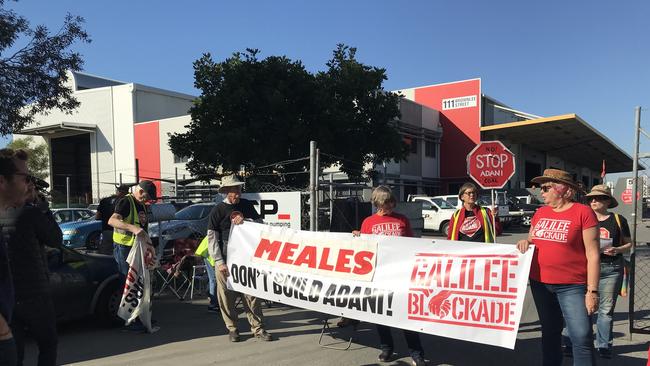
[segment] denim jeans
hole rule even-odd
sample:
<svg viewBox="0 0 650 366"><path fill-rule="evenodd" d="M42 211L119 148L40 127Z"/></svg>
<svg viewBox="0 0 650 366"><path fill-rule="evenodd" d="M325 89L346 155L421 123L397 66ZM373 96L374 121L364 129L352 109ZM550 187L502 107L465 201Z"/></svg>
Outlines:
<svg viewBox="0 0 650 366"><path fill-rule="evenodd" d="M600 271L599 293L600 299L596 323L597 327L597 333L595 345L598 348L611 348L612 342L613 315L616 302L620 290L622 279L623 267L621 261L617 261L612 263L605 263L601 262Z"/></svg>
<svg viewBox="0 0 650 366"><path fill-rule="evenodd" d="M203 258L207 273L209 282L208 287L209 285L209 291L210 306L217 306L218 304L216 295L215 291L216 283L215 269L214 267L207 258Z"/></svg>
<svg viewBox="0 0 650 366"><path fill-rule="evenodd" d="M406 341L410 356L413 358L418 357L423 357L423 347L422 347L418 332L411 331L407 330L402 330ZM376 324L377 329L380 340L380 347L382 351L387 350L392 352L394 346L393 343L393 339L391 331L392 328L384 325Z"/></svg>
<svg viewBox="0 0 650 366"><path fill-rule="evenodd" d="M127 262L127 258L132 247L114 243L113 252L114 258L116 261L119 273L123 277L125 282L129 269L129 266Z"/></svg>
<svg viewBox="0 0 650 366"><path fill-rule="evenodd" d="M593 337L590 318L585 307L585 300L586 286L577 284L544 284L531 279L530 282L531 290L537 310L542 330L542 365L547 366L558 366L562 364L562 329L565 324L572 343L573 351L574 365L578 366L595 364L593 344Z"/></svg>

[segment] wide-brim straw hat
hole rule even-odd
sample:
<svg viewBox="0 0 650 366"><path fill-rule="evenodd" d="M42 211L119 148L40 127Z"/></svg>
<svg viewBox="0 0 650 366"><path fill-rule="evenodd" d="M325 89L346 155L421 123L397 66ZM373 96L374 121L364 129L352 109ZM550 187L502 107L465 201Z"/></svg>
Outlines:
<svg viewBox="0 0 650 366"><path fill-rule="evenodd" d="M611 191L609 187L601 184L602 185L595 185L588 194L585 195L585 197L604 196L608 197L610 201L609 208L613 208L619 205L616 199L612 196Z"/></svg>
<svg viewBox="0 0 650 366"><path fill-rule="evenodd" d="M565 184L570 186L578 191L584 191L580 184L574 181L572 175L568 172L562 170L549 168L550 169L545 169L543 175L536 177L531 180L534 183L542 184L548 182L553 182Z"/></svg>
<svg viewBox="0 0 650 366"><path fill-rule="evenodd" d="M240 181L236 175L232 174L227 176L222 177L221 181L221 185L219 189L218 190L219 193L223 193L223 189L227 187L240 186L241 186L245 184L244 182Z"/></svg>

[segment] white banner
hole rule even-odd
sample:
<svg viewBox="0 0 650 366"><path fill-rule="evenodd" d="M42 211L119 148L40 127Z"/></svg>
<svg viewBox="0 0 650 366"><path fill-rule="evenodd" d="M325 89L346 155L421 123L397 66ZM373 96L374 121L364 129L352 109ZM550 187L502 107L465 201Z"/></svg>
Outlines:
<svg viewBox="0 0 650 366"><path fill-rule="evenodd" d="M532 255L531 249L524 256L512 245L474 243L412 238L369 235L358 237L343 233L308 232L246 222L241 225L234 225L230 237L227 260L231 275L227 280L234 290L273 301L329 314L431 334L514 349L525 296Z"/></svg>
<svg viewBox="0 0 650 366"><path fill-rule="evenodd" d="M126 280L123 294L118 311L118 316L126 321L127 325L135 321L138 317L149 333L154 332L151 322L151 282L149 270L147 269L144 252L144 242L136 236L136 240L131 249L127 258L129 269Z"/></svg>

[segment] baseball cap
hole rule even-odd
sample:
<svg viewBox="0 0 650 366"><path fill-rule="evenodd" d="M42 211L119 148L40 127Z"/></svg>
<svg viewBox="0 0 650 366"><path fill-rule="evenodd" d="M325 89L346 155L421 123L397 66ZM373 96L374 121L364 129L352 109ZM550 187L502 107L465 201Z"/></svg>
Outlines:
<svg viewBox="0 0 650 366"><path fill-rule="evenodd" d="M141 188L147 193L149 201L150 200L157 200L157 190L155 185L152 181L148 180L143 180L137 185Z"/></svg>

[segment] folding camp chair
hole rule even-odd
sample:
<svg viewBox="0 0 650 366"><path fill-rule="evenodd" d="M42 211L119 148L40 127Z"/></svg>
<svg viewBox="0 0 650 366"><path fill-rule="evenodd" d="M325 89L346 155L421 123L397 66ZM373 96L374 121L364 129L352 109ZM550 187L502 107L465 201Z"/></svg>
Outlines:
<svg viewBox="0 0 650 366"><path fill-rule="evenodd" d="M208 275L205 264L200 264L198 265L193 265L192 267L190 291L190 296L189 300L192 301L194 296L195 289L204 292L208 292L208 284L209 282ZM196 285L198 281L198 286Z"/></svg>
<svg viewBox="0 0 650 366"><path fill-rule="evenodd" d="M186 266L189 261L193 259L193 256L183 256L180 260L175 263L161 264L160 270L156 271L157 274L163 282L160 288L156 294L157 297L159 295L164 291L168 289L181 301L184 299L191 287L191 281L186 272L184 267Z"/></svg>
<svg viewBox="0 0 650 366"><path fill-rule="evenodd" d="M196 240L192 239L176 239L170 248L163 248L160 263L160 267L155 270L157 277L163 281L160 288L155 294L156 296L161 294L165 290L170 290L181 302L185 298L190 290L192 281L189 276L190 268L195 264L194 255L197 244Z"/></svg>

